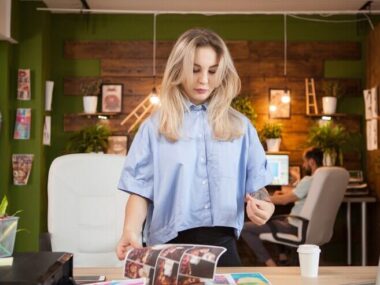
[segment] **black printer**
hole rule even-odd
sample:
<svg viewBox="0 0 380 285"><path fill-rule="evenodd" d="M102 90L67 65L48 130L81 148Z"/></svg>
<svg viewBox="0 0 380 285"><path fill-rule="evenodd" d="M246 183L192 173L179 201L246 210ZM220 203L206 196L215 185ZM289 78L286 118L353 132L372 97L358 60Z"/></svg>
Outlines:
<svg viewBox="0 0 380 285"><path fill-rule="evenodd" d="M70 253L48 252L35 252L31 253L15 253L13 257L13 262L11 266L0 266L0 285L14 285L18 284L23 285L71 285L76 283L73 280L73 255Z"/></svg>

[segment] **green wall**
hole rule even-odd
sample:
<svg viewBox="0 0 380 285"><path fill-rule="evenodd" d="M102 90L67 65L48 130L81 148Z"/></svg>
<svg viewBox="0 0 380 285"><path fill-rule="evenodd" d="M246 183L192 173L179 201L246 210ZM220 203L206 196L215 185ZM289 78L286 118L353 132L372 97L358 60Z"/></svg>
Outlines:
<svg viewBox="0 0 380 285"><path fill-rule="evenodd" d="M46 230L46 182L47 172L52 160L63 153L64 147L70 133L63 133L63 117L64 113L81 112L82 108L81 98L76 96L63 96L63 78L71 76L96 76L100 74L100 66L98 60L71 60L63 58L63 48L65 40L152 40L153 15L59 15L36 11L36 7L42 3L15 1L17 21L14 25L19 43L15 45L0 42L0 109L3 114L3 127L0 134L0 195L8 193L11 203L11 211L23 209L19 226L29 231L18 234L16 245L18 251L37 250L39 233ZM246 16L158 15L157 20L157 40L173 40L190 27L206 27L214 30L227 40L283 41L283 16ZM288 17L288 41L355 41L362 42L365 35L355 23L333 24L308 22ZM28 186L12 186L10 157L12 153L33 153L35 158ZM44 80L53 80L55 84L52 109L52 147L42 146L42 136L44 113ZM331 77L341 77L364 78L364 59L356 61L334 61L327 64L325 75ZM29 107L33 108L31 140L26 141L16 141L12 139L16 107ZM16 101L17 68L30 68L32 72L32 101ZM350 112L362 112L362 98L353 98L346 99L342 108Z"/></svg>
<svg viewBox="0 0 380 285"><path fill-rule="evenodd" d="M41 14L35 10L42 4L35 2L23 2L13 1L17 4L13 8L17 17L17 23L20 27L17 37L18 44L13 45L2 42L0 48L1 67L5 72L1 72L0 80L4 82L1 92L1 105L4 118L3 123L3 128L0 141L2 161L0 165L2 173L1 189L1 196L7 192L10 203L8 212L11 214L21 209L19 227L27 230L17 234L16 251L23 251L38 250L38 241L40 230L46 228L46 160L45 149L42 145L42 140L44 113L44 83L47 77L49 58L48 47L50 39L49 14ZM12 184L11 165L11 155L15 153L29 153L34 154L34 161L28 184L24 186L16 186ZM13 140L13 132L15 121L16 108L32 108L31 136L29 140ZM31 68L31 89L32 97L30 101L16 101L17 87L17 72L18 68Z"/></svg>

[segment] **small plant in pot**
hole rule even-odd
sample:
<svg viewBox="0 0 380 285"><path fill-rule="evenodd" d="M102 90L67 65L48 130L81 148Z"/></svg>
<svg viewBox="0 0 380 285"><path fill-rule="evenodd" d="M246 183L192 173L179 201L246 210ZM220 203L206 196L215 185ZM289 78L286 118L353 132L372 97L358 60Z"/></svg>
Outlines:
<svg viewBox="0 0 380 285"><path fill-rule="evenodd" d="M98 96L100 91L100 88L102 81L99 79L91 81L81 83L80 88L80 90L83 96L83 102L84 112L90 114L96 113L97 109Z"/></svg>
<svg viewBox="0 0 380 285"><path fill-rule="evenodd" d="M280 148L282 131L282 126L280 123L276 123L266 122L260 132L260 137L263 138L261 139L266 141L267 149L268 152L278 152Z"/></svg>
<svg viewBox="0 0 380 285"><path fill-rule="evenodd" d="M324 166L332 166L336 165L336 159L339 158L339 164L343 166L343 153L342 149L349 143L350 135L343 126L337 124L333 124L330 120L321 124L316 124L311 128L309 133L308 144L322 149L324 153L323 162Z"/></svg>
<svg viewBox="0 0 380 285"><path fill-rule="evenodd" d="M340 82L338 81L324 81L322 86L323 90L323 95L322 101L323 113L326 114L334 114L336 111L337 103L337 99L343 94L344 90Z"/></svg>
<svg viewBox="0 0 380 285"><path fill-rule="evenodd" d="M108 137L112 134L108 126L101 124L97 124L92 126L88 127L76 132L70 137L68 142L66 146L66 152L71 153L92 153L90 152L99 153L105 153L107 149L108 145Z"/></svg>
<svg viewBox="0 0 380 285"><path fill-rule="evenodd" d="M255 124L257 116L257 114L254 109L251 101L248 95L238 95L238 96L234 98L231 104L231 107L243 114L250 120L253 125Z"/></svg>
<svg viewBox="0 0 380 285"><path fill-rule="evenodd" d="M6 196L4 196L0 204L0 258L5 257L11 256L13 253L14 246L18 223L19 217L15 215L21 211L19 211L12 215L7 215L7 211L8 201Z"/></svg>

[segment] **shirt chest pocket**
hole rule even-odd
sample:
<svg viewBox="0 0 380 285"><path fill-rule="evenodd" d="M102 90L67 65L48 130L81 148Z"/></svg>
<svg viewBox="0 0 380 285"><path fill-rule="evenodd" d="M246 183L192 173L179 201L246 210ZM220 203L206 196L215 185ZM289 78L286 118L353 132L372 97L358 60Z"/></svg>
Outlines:
<svg viewBox="0 0 380 285"><path fill-rule="evenodd" d="M243 152L241 144L237 141L217 141L212 143L212 149L211 153L212 153L210 160L213 167L218 176L235 178L239 177L239 174L242 170L244 163L244 158L242 154Z"/></svg>

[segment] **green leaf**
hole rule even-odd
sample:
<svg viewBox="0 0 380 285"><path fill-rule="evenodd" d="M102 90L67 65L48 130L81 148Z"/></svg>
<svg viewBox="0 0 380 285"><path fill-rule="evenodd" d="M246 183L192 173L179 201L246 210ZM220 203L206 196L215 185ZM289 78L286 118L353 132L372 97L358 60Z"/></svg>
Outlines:
<svg viewBox="0 0 380 285"><path fill-rule="evenodd" d="M8 201L6 196L4 196L0 205L0 217L2 217L6 215L6 210L8 205Z"/></svg>

